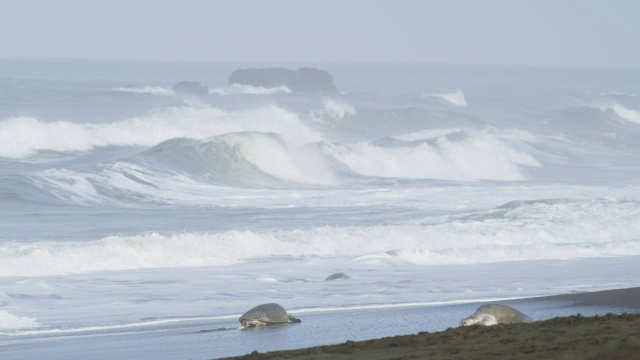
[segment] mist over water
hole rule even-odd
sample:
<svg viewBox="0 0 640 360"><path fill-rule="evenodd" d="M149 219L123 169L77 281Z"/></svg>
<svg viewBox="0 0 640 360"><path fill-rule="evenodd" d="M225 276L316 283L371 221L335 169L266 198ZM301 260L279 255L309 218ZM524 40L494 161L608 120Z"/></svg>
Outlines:
<svg viewBox="0 0 640 360"><path fill-rule="evenodd" d="M300 93L283 86L270 88L226 83L227 76L237 65L166 63L129 71L138 65L119 62L87 62L74 69L58 62L11 62L12 73L1 70L8 62L0 60L0 94L0 125L0 310L0 340L97 331L122 332L212 318L225 321L261 302L277 302L300 312L341 307L393 306L415 302L452 302L483 298L521 297L638 285L640 238L640 77L638 70L595 70L427 65L320 65L332 74L339 93ZM170 87L182 79L207 83L209 95L185 97ZM352 278L335 284L321 281L333 272L347 272Z"/></svg>

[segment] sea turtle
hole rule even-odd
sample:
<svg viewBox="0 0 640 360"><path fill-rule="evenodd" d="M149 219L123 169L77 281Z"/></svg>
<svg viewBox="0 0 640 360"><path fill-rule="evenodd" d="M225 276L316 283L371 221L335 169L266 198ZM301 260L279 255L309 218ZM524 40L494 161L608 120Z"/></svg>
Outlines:
<svg viewBox="0 0 640 360"><path fill-rule="evenodd" d="M297 323L302 321L289 315L281 305L274 303L268 303L266 304L262 304L255 307L245 313L239 318L239 322L242 324L240 329L244 329L254 327L296 322Z"/></svg>
<svg viewBox="0 0 640 360"><path fill-rule="evenodd" d="M460 322L460 326L465 326L478 325L489 326L499 324L520 323L533 321L533 319L517 310L509 306L497 304L481 305L475 312L474 314L464 319Z"/></svg>
<svg viewBox="0 0 640 360"><path fill-rule="evenodd" d="M347 274L343 273L336 273L329 275L325 280L325 281L340 280L348 279L350 278Z"/></svg>

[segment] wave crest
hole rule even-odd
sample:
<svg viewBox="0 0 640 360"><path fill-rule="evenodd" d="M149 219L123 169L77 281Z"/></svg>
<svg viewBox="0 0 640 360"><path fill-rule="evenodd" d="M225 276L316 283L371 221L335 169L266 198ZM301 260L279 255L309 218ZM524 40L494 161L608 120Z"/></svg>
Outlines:
<svg viewBox="0 0 640 360"><path fill-rule="evenodd" d="M611 110L620 118L633 123L640 124L640 111L633 110L623 106L617 103L612 103L604 107L604 110Z"/></svg>
<svg viewBox="0 0 640 360"><path fill-rule="evenodd" d="M359 227L323 227L265 232L235 230L217 233L188 233L165 235L154 233L131 236L111 236L92 241L70 242L41 242L23 243L7 242L0 246L0 276L32 276L148 268L174 268L208 266L221 266L258 260L265 261L311 257L346 257L359 262L405 262L430 265L487 263L519 260L570 259L640 255L640 208L637 201L608 200L598 199L566 201L561 199L516 203L463 216L426 219L424 224Z"/></svg>
<svg viewBox="0 0 640 360"><path fill-rule="evenodd" d="M134 86L122 87L112 89L112 91L118 92L140 94L163 95L163 96L170 95L174 95L175 93L171 88L167 88L158 86L151 86L145 85L147 86L138 87Z"/></svg>
<svg viewBox="0 0 640 360"><path fill-rule="evenodd" d="M278 94L289 94L293 92L285 85L281 85L276 87L268 88L257 86L233 83L233 84L223 87L215 88L210 90L210 94L225 95L237 95L244 94L255 95Z"/></svg>
<svg viewBox="0 0 640 360"><path fill-rule="evenodd" d="M211 204L212 200L226 187L278 188L336 184L336 179L323 163L303 151L291 153L283 138L274 133L243 132L219 135L204 140L185 138L171 139L128 159L104 165L96 170L81 172L64 169L50 169L33 176L34 185L64 200L80 203L164 203L168 204L197 202Z"/></svg>
<svg viewBox="0 0 640 360"><path fill-rule="evenodd" d="M466 107L467 103L465 95L461 90L456 90L455 92L447 93L438 93L424 94L423 97L426 98L437 98L446 102L451 105L462 107Z"/></svg>
<svg viewBox="0 0 640 360"><path fill-rule="evenodd" d="M276 106L272 106L229 112L209 107L182 106L169 108L149 113L144 116L116 122L99 124L75 123L64 121L46 122L38 119L26 117L10 118L0 122L0 157L13 158L23 158L35 155L40 151L74 152L91 150L95 148L110 146L152 146L166 140L178 137L188 137L200 139L231 132L253 131L277 133L293 146L298 146L322 139L319 134L305 125L296 114Z"/></svg>

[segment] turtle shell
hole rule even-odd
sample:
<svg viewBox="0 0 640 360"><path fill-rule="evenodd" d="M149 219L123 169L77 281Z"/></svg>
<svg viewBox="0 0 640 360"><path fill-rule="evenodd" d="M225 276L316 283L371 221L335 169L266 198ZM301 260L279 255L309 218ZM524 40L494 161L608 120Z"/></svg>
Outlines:
<svg viewBox="0 0 640 360"><path fill-rule="evenodd" d="M240 323L244 323L248 321L252 321L256 320L261 321L267 323L286 323L291 322L290 316L283 307L278 304L274 303L268 303L266 304L262 304L255 307L243 314L239 319Z"/></svg>
<svg viewBox="0 0 640 360"><path fill-rule="evenodd" d="M531 322L532 320L529 316L509 306L497 304L490 304L488 305L484 305L479 307L474 314L474 316L483 314L490 315L494 316L497 321L502 324L514 323L527 322Z"/></svg>

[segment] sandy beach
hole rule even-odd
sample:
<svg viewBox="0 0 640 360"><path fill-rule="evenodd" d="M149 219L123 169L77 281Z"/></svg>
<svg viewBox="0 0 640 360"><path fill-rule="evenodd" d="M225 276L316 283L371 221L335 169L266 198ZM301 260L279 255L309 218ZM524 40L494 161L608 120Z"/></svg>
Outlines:
<svg viewBox="0 0 640 360"><path fill-rule="evenodd" d="M421 332L417 334L391 337L364 341L350 341L337 345L312 347L304 349L263 353L254 352L248 355L229 359L416 359L424 358L439 359L635 359L640 353L640 288L614 290L582 293L517 300L509 303L515 307L521 306L526 303L553 304L563 307L594 307L603 315L585 316L577 313L571 316L560 317L523 324L500 325L489 327L476 326L452 328L439 332ZM607 309L627 310L620 314L609 313Z"/></svg>

